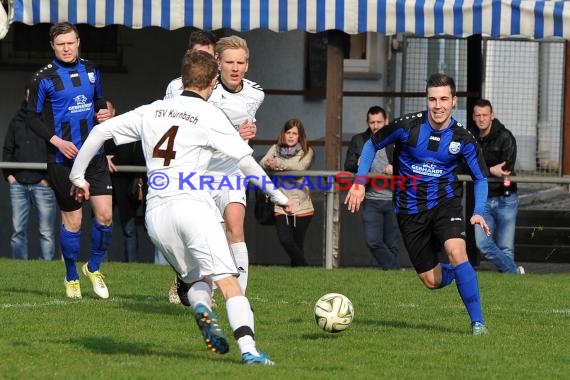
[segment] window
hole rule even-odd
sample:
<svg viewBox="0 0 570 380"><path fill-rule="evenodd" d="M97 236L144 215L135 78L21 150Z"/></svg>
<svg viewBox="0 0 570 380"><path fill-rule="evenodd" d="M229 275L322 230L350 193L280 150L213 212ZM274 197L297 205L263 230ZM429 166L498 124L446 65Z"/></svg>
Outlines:
<svg viewBox="0 0 570 380"><path fill-rule="evenodd" d="M350 46L348 50L348 57L344 61L344 74L345 78L360 78L367 79L380 78L381 74L380 59L382 37L379 37L377 33L364 33L350 36Z"/></svg>

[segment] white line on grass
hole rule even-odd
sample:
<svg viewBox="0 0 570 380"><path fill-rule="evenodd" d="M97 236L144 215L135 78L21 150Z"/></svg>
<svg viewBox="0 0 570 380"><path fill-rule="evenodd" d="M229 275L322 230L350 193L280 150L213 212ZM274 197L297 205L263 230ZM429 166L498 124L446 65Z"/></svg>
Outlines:
<svg viewBox="0 0 570 380"><path fill-rule="evenodd" d="M92 303L100 301L96 299L91 300L87 300L83 299L84 300L55 300L42 303L26 303L6 304L2 304L2 309L17 308L34 308L50 306L56 306L72 304L83 303L87 302ZM115 302L117 301L112 299L111 300L107 300L104 302Z"/></svg>
<svg viewBox="0 0 570 380"><path fill-rule="evenodd" d="M71 302L63 301L59 300L55 300L53 301L42 303L32 303L10 304L3 304L2 307L3 309L12 308L31 308L47 306L59 305L78 302L79 301Z"/></svg>

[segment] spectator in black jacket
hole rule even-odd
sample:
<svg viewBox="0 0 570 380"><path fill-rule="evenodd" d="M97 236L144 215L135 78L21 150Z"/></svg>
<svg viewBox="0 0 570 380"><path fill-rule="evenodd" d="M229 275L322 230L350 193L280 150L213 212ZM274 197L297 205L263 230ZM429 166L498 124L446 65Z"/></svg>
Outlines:
<svg viewBox="0 0 570 380"><path fill-rule="evenodd" d="M496 266L499 272L524 274L524 267L515 265L515 233L518 205L517 184L510 181L510 177L515 175L515 166L517 150L516 140L512 133L494 116L492 105L490 101L485 99L479 99L475 104L473 110L473 118L478 130L474 131L483 153L485 162L489 170L490 176L501 178L501 182L488 181L488 196L483 217L489 226L491 235L487 236L480 226L475 226L475 234L476 244L482 255Z"/></svg>
<svg viewBox="0 0 570 380"><path fill-rule="evenodd" d="M13 232L11 238L12 259L28 260L28 239L27 235L30 210L34 208L37 214L40 243L40 251L38 257L44 260L52 260L55 255L55 230L56 206L55 196L50 186L46 170L4 169L3 174L10 187L10 198L12 209L12 218ZM31 130L26 122L27 106L27 101L29 93L29 84L25 85L25 99L17 113L10 122L4 142L3 151L3 161L10 162L17 162L46 163L46 148L45 141Z"/></svg>
<svg viewBox="0 0 570 380"><path fill-rule="evenodd" d="M396 270L400 268L399 255L399 250L401 238L392 202L392 190L386 176L391 176L393 171L392 162L393 144L384 149L378 150L371 167L371 173L383 175L382 179L374 181L375 186L367 185L364 201L362 206L363 210L362 216L365 241L370 252L377 262L378 266L385 270ZM364 143L376 132L389 123L385 110L378 106L373 106L368 110L366 119L368 128L363 132L352 137L344 164L344 170L355 173L358 169L359 159Z"/></svg>
<svg viewBox="0 0 570 380"><path fill-rule="evenodd" d="M104 147L105 153L107 157L113 188L113 206L118 208L119 215L123 238L124 246L124 262L137 262L138 242L136 219L138 208L144 203L144 198L146 194L146 178L145 173L120 172L117 167L121 165L138 166L145 166L144 158L140 141L116 146L112 139L106 141ZM116 110L112 102L107 99L107 107L111 112L112 116L115 116Z"/></svg>

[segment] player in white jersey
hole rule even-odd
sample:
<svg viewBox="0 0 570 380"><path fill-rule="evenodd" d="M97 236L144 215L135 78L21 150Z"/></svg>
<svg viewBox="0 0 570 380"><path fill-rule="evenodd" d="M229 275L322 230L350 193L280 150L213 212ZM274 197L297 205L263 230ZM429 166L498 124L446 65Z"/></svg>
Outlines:
<svg viewBox="0 0 570 380"><path fill-rule="evenodd" d="M215 35L211 31L195 30L191 32L188 45L187 52L194 50L198 50L207 52L216 57L215 49L216 39ZM181 75L171 81L167 87L164 99L168 99L181 94L184 89ZM174 282L169 292L169 302L179 304L180 300L177 294L178 293ZM154 258L155 264L167 264L165 259L158 249L155 249Z"/></svg>
<svg viewBox="0 0 570 380"><path fill-rule="evenodd" d="M237 130L242 138L247 141L255 137L256 133L255 115L264 99L264 93L261 87L254 82L243 78L248 69L249 51L246 41L242 38L237 36L228 36L220 39L215 46L219 61L219 74L217 83L209 102L215 105L223 111ZM246 192L242 189L226 189L211 193L224 218L226 232L230 246L240 272L239 281L244 293L247 288L249 260L247 246L245 242L244 226L246 199ZM218 154L214 154L207 172L214 176L217 182L223 178L224 173L231 173L236 176L242 175L234 162Z"/></svg>
<svg viewBox="0 0 570 380"><path fill-rule="evenodd" d="M244 78L248 68L249 52L246 41L242 38L237 36L228 36L220 39L216 45L216 53L219 59L219 76L213 92L208 101L222 110L232 123L243 139L247 141L255 137L256 133L255 117L257 110L264 100L264 91L257 83ZM215 189L220 186L215 186L212 195L224 219L228 240L240 272L239 281L245 294L248 278L249 256L245 241L244 226L246 199L245 189L231 189L227 187ZM224 178L242 176L234 161L218 153L214 153L208 171L215 179L214 183L218 185ZM164 99L171 97L173 89L178 85L173 81L169 86ZM169 295L169 300L175 304L178 300L173 295L172 286Z"/></svg>
<svg viewBox="0 0 570 380"><path fill-rule="evenodd" d="M145 219L149 235L154 244L158 246L177 274L179 294L183 304L193 307L196 320L206 343L211 351L223 354L229 351L228 342L219 327L216 316L211 310L211 282L215 282L225 299L229 322L241 352L243 364L274 364L265 355L257 351L254 339L254 322L251 307L237 280L237 267L229 250L217 209L208 191L204 190L202 182L214 152L223 152L237 162L239 169L265 190L275 202L292 211L291 203L284 194L277 190L251 155L253 151L239 136L222 111L205 101L215 85L217 62L211 55L200 51L192 51L183 58L182 72L185 89L182 95L168 100L160 100L109 120L93 130L76 158L70 176L78 200L89 198L89 185L84 178L85 171L91 159L106 139L113 138L117 145L141 139L148 172L149 186Z"/></svg>
<svg viewBox="0 0 570 380"><path fill-rule="evenodd" d="M216 51L219 57L220 65L220 72L216 86L209 101L223 111L243 138L246 142L256 136L255 114L264 100L264 93L261 87L256 83L244 78L248 68L249 51L245 40L237 36L231 36L220 39L216 45ZM234 255L240 274L239 281L245 293L248 281L249 257L245 240L244 227L246 200L246 194L245 190L222 189L221 191L214 191L212 195L224 217L225 226L231 251ZM229 160L225 157L215 153L208 170L218 183L223 177L224 173L232 173L236 176L241 175L234 161Z"/></svg>

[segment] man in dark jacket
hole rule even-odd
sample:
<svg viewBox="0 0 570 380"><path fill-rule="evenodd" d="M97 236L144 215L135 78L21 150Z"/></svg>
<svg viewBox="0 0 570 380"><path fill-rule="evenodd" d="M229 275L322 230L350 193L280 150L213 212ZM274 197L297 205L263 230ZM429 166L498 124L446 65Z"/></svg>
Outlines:
<svg viewBox="0 0 570 380"><path fill-rule="evenodd" d="M514 247L516 220L518 209L517 183L510 181L510 176L516 175L514 170L517 150L516 141L513 135L494 115L491 103L485 99L479 99L475 104L473 110L473 119L478 129L475 133L483 153L485 161L489 170L490 176L503 179L499 182L489 181L488 186L488 196L486 204L484 217L491 231L491 235L487 237L482 228L475 226L475 234L476 244L482 255L496 266L500 273L525 273L522 265L517 268L514 258Z"/></svg>
<svg viewBox="0 0 570 380"><path fill-rule="evenodd" d="M27 234L30 209L35 208L37 213L40 242L39 259L52 260L55 254L55 230L56 206L54 193L49 184L46 170L3 169L3 175L9 184L12 215L13 232L11 238L12 259L28 260L28 241ZM3 149L3 161L10 162L24 162L41 163L46 162L46 148L44 140L30 129L26 122L27 102L29 91L28 84L25 89L25 98L21 107L10 123L5 137Z"/></svg>
<svg viewBox="0 0 570 380"><path fill-rule="evenodd" d="M392 201L392 190L388 188L380 189L375 186L367 185L362 216L364 231L364 235L368 249L377 262L378 266L385 270L396 270L400 268L399 256L400 234ZM385 110L378 106L372 106L367 113L367 120L368 128L363 132L352 137L344 164L344 169L354 173L358 170L359 158L364 144L373 134L389 123ZM377 152L371 167L371 172L385 176L391 176L393 168L391 164L393 144Z"/></svg>
<svg viewBox="0 0 570 380"><path fill-rule="evenodd" d="M122 230L124 249L124 262L137 262L138 238L136 219L139 207L144 203L144 198L146 193L147 181L145 173L136 173L120 172L117 167L122 165L145 166L145 162L142 149L142 144L138 141L117 146L111 138L105 142L104 147L107 158L113 189L113 206L117 207ZM106 99L107 108L111 113L113 117L116 115L116 109L111 100Z"/></svg>

